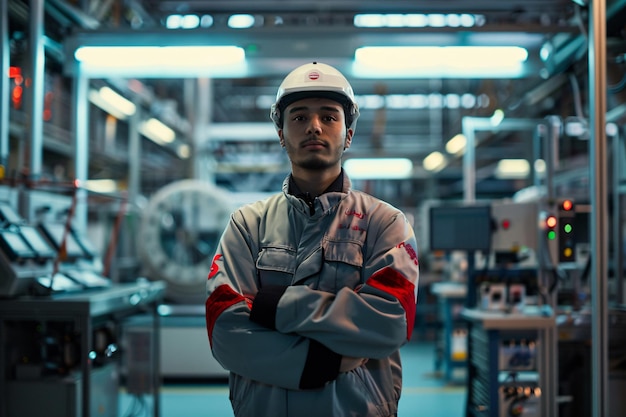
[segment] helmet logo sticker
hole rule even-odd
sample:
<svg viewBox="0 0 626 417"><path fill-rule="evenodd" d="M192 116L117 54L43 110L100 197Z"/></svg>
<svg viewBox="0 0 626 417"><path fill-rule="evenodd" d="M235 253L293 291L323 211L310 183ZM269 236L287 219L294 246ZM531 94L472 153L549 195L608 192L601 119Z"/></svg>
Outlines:
<svg viewBox="0 0 626 417"><path fill-rule="evenodd" d="M317 71L313 71L308 74L308 78L311 80L315 80L319 79L320 75Z"/></svg>

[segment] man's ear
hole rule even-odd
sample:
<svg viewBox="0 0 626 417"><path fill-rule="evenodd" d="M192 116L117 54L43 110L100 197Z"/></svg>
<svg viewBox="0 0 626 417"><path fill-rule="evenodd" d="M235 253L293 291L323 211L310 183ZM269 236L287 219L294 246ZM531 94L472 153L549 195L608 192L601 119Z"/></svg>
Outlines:
<svg viewBox="0 0 626 417"><path fill-rule="evenodd" d="M285 148L285 144L283 132L283 129L279 129L278 132L279 141L281 146L281 147Z"/></svg>
<svg viewBox="0 0 626 417"><path fill-rule="evenodd" d="M350 147L354 131L352 129L348 128L346 134L346 138L344 144L344 150L348 149Z"/></svg>

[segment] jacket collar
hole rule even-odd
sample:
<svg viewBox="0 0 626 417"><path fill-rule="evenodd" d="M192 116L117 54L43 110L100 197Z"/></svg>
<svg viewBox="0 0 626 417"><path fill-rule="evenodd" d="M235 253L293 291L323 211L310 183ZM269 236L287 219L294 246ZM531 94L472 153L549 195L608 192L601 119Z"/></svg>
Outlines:
<svg viewBox="0 0 626 417"><path fill-rule="evenodd" d="M339 203L351 190L351 181L342 168L341 173L333 183L319 196L311 198L310 203L303 197L303 193L298 188L293 180L291 174L284 180L282 190L292 203L299 207L304 211L311 214L311 207L315 207L315 200L319 203L322 209L317 215L321 215Z"/></svg>

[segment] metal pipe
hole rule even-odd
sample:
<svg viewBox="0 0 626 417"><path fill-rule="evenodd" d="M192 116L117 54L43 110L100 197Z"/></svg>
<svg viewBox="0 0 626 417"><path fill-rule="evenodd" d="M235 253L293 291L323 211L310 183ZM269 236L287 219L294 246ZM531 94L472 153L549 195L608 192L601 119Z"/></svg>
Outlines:
<svg viewBox="0 0 626 417"><path fill-rule="evenodd" d="M608 324L608 288L608 229L607 186L606 115L607 111L606 96L606 2L602 0L595 0L590 3L588 58L589 72L590 139L589 144L591 187L591 226L592 282L591 290L592 322L592 417L604 417L608 415Z"/></svg>
<svg viewBox="0 0 626 417"><path fill-rule="evenodd" d="M32 0L30 3L30 18L29 27L30 31L29 42L29 76L31 80L31 86L27 90L27 97L30 119L28 127L28 131L30 140L29 177L34 180L37 180L41 174L42 165L43 143L43 117L44 95L44 74L45 62L44 45L45 41L44 34L44 0Z"/></svg>
<svg viewBox="0 0 626 417"><path fill-rule="evenodd" d="M88 94L88 79L84 76L83 71L79 68L74 79L74 86L72 94L73 106L74 110L72 124L73 122L74 142L74 176L80 185L84 185L88 177L89 153L88 119L89 117ZM77 191L77 204L74 224L75 228L79 233L84 234L87 232L87 193L82 186Z"/></svg>
<svg viewBox="0 0 626 417"><path fill-rule="evenodd" d="M128 159L129 169L129 174L128 197L129 207L136 208L141 191L141 169L142 147L141 138L139 132L139 123L142 116L142 112L139 100L135 96L133 99L136 109L135 113L129 118L129 127L128 131L129 151Z"/></svg>
<svg viewBox="0 0 626 417"><path fill-rule="evenodd" d="M476 165L475 148L476 144L474 123L473 122L473 118L467 117L462 118L462 132L466 139L466 143L465 152L463 156L463 179L464 201L470 203L475 202L476 196Z"/></svg>
<svg viewBox="0 0 626 417"><path fill-rule="evenodd" d="M616 302L623 304L626 302L624 291L624 281L623 270L624 266L623 257L623 250L624 246L622 238L623 228L622 203L622 194L620 188L623 181L622 174L623 167L621 162L625 156L624 149L621 138L619 134L619 128L613 123L609 123L607 126L608 135L612 137L612 191L612 223L613 257L613 264L614 276L616 280Z"/></svg>
<svg viewBox="0 0 626 417"><path fill-rule="evenodd" d="M6 174L9 149L9 112L10 90L8 74L10 66L8 15L8 0L0 0L0 75L1 73L0 82L0 165L4 169L0 176L2 178Z"/></svg>

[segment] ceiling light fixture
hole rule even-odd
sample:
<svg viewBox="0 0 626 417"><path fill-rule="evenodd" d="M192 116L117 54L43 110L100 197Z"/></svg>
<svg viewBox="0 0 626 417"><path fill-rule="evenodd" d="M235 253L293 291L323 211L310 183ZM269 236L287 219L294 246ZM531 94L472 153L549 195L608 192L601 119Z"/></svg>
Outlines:
<svg viewBox="0 0 626 417"><path fill-rule="evenodd" d="M123 113L128 116L134 115L136 111L136 107L134 103L124 97L113 90L109 87L105 86L105 87L100 88L99 93L100 97L108 103L112 105L118 109Z"/></svg>
<svg viewBox="0 0 626 417"><path fill-rule="evenodd" d="M255 16L248 14L233 14L228 19L228 27L236 29L245 29L250 28L254 26L256 21Z"/></svg>
<svg viewBox="0 0 626 417"><path fill-rule="evenodd" d="M516 46L368 46L356 48L353 72L362 77L379 77L383 74L389 77L404 77L408 76L417 77L433 76L442 77L472 77L517 78L523 76L523 64L528 58L528 51L524 48Z"/></svg>
<svg viewBox="0 0 626 417"><path fill-rule="evenodd" d="M481 26L481 24L485 20L483 15L460 14L358 14L354 16L353 23L355 27L368 28L401 27L446 27L460 27L458 26L466 27Z"/></svg>
<svg viewBox="0 0 626 417"><path fill-rule="evenodd" d="M86 180L84 184L84 188L90 191L98 193L113 193L118 189L116 180L111 179L93 179L89 180Z"/></svg>
<svg viewBox="0 0 626 417"><path fill-rule="evenodd" d="M176 135L174 131L170 128L158 120L153 118L151 118L139 124L138 129L140 133L149 139L156 143L160 145L166 145L172 143L176 139Z"/></svg>
<svg viewBox="0 0 626 417"><path fill-rule="evenodd" d="M90 102L119 120L124 120L136 113L136 107L133 103L117 93L109 87L103 87L99 90L90 89L88 97Z"/></svg>
<svg viewBox="0 0 626 417"><path fill-rule="evenodd" d="M442 153L438 151L434 151L424 158L422 163L424 168L428 171L437 172L443 169L446 163L446 157Z"/></svg>
<svg viewBox="0 0 626 417"><path fill-rule="evenodd" d="M79 47L75 52L74 56L81 64L81 69L89 74L124 74L128 75L139 74L146 76L154 73L161 75L169 73L175 74L180 77L191 73L196 74L200 71L209 73L222 71L231 73L245 62L245 52L242 47L225 45L223 46L89 46Z"/></svg>
<svg viewBox="0 0 626 417"><path fill-rule="evenodd" d="M413 164L411 160L406 158L353 158L345 161L344 168L348 174L352 179L405 179L411 177L413 169Z"/></svg>
<svg viewBox="0 0 626 417"><path fill-rule="evenodd" d="M501 179L522 179L527 178L530 172L530 163L525 159L503 159L498 162L496 167L495 174L496 178Z"/></svg>
<svg viewBox="0 0 626 417"><path fill-rule="evenodd" d="M467 138L463 134L459 133L453 137L446 143L445 147L446 151L450 154L455 155L462 153L465 149L467 142Z"/></svg>

